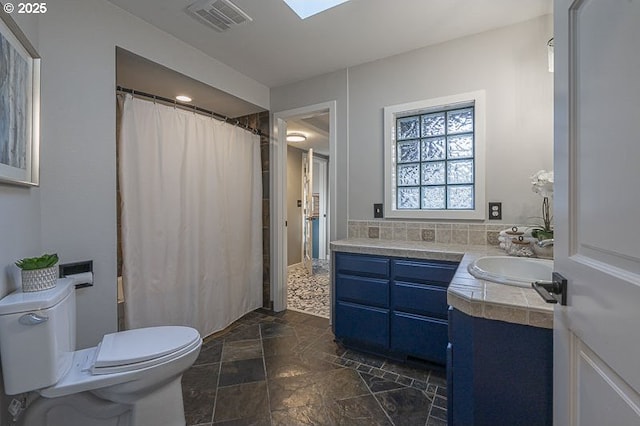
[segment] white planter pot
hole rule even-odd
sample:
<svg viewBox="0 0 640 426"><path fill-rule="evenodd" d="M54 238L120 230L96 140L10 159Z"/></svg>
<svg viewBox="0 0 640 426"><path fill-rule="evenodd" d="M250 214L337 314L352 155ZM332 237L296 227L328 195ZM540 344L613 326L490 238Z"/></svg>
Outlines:
<svg viewBox="0 0 640 426"><path fill-rule="evenodd" d="M57 264L48 268L32 270L21 270L22 280L22 288L23 292L34 292L55 288L58 277L59 269Z"/></svg>

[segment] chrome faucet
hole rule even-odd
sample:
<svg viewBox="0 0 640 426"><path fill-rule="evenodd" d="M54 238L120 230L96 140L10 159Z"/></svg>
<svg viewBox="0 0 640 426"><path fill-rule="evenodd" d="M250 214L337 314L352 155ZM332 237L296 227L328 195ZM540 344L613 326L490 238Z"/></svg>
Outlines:
<svg viewBox="0 0 640 426"><path fill-rule="evenodd" d="M555 245L554 244L554 240L552 237L551 239L547 239L536 242L537 246L541 247L542 248Z"/></svg>

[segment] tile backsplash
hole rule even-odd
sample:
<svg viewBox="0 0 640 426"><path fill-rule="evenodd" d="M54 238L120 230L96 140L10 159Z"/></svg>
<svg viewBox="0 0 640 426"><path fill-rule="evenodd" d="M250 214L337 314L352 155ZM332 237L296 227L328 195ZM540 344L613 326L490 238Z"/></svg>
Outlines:
<svg viewBox="0 0 640 426"><path fill-rule="evenodd" d="M367 238L388 240L433 242L449 244L476 245L499 245L498 236L500 231L515 226L508 224L476 224L460 223L387 221L389 220L368 221L348 220L348 238Z"/></svg>

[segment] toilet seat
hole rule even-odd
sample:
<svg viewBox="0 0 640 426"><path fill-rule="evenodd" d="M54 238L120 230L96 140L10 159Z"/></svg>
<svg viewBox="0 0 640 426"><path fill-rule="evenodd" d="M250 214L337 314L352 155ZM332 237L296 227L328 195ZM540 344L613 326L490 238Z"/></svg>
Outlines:
<svg viewBox="0 0 640 426"><path fill-rule="evenodd" d="M137 329L141 335L152 336L166 341L164 351L161 345L156 346L156 350L149 350L146 355L139 351L130 352L128 357L124 348L120 351L110 351L107 347L101 360L108 363L105 367L95 367L98 373L93 373L95 361L98 359L99 347L95 347L74 351L71 368L57 383L49 387L38 390L41 395L48 398L53 398L85 391L94 391L106 387L142 379L147 375L149 371L158 368L164 369L181 358L190 357L192 353L199 352L202 341L197 330L186 327L176 327L184 330L168 330L175 326L162 326L145 329ZM167 332L175 338L175 332L179 334L175 342L167 338ZM127 337L123 339L115 338L117 348L119 344L127 341ZM163 353L165 354L154 358L152 356ZM131 362L136 359L143 359L143 361ZM174 347L171 352L167 347ZM111 356L118 353L122 356ZM119 335L126 332L113 333Z"/></svg>
<svg viewBox="0 0 640 426"><path fill-rule="evenodd" d="M176 357L189 350L193 343L200 340L200 334L192 328L177 326L162 326L129 330L105 335L97 348L90 372L95 375L119 373L140 369L162 363L171 358Z"/></svg>

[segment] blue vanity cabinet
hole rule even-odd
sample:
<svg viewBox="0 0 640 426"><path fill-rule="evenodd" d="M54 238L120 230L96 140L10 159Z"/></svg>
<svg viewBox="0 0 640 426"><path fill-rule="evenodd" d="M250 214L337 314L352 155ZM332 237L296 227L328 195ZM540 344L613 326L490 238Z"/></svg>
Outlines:
<svg viewBox="0 0 640 426"><path fill-rule="evenodd" d="M382 257L336 253L335 260L335 295L336 299L335 314L335 336L349 344L354 344L373 351L387 351L389 346L389 286L390 260Z"/></svg>
<svg viewBox="0 0 640 426"><path fill-rule="evenodd" d="M399 359L415 358L441 364L446 364L447 330L448 325L446 291L457 267L456 262L431 261L337 252L335 256L334 278L336 299L335 306L335 334L344 344Z"/></svg>
<svg viewBox="0 0 640 426"><path fill-rule="evenodd" d="M480 426L509 425L552 426L553 330L470 316L451 307L449 318L450 343L448 347L447 380L449 426Z"/></svg>
<svg viewBox="0 0 640 426"><path fill-rule="evenodd" d="M447 288L459 264L453 262L435 261L422 261L403 259L393 259L391 267L392 282L391 287L391 302L392 310L390 328L390 348L393 352L443 365L446 363L446 350L448 342Z"/></svg>

